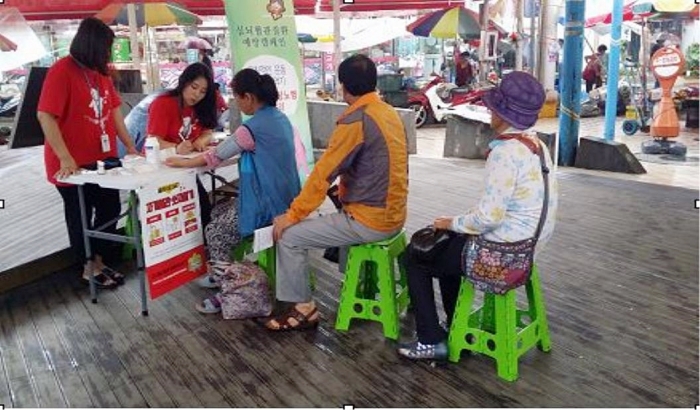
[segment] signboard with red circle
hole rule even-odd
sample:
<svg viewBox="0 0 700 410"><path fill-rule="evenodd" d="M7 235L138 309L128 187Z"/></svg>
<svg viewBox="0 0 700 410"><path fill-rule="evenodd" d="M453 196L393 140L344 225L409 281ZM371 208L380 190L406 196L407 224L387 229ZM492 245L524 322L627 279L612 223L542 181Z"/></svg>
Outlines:
<svg viewBox="0 0 700 410"><path fill-rule="evenodd" d="M683 72L685 65L685 60L683 54L676 47L664 47L657 51L651 58L651 69L652 71L658 79L668 79L675 78Z"/></svg>

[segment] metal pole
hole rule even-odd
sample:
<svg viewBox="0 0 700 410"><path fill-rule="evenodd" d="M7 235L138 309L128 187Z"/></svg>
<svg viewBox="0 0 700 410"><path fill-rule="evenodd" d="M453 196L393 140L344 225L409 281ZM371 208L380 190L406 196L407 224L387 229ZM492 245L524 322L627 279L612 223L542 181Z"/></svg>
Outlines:
<svg viewBox="0 0 700 410"><path fill-rule="evenodd" d="M537 74L536 69L536 43L537 45L536 36L537 18L534 14L530 19L530 28L529 57L528 56L529 67L528 72L534 76L538 75Z"/></svg>
<svg viewBox="0 0 700 410"><path fill-rule="evenodd" d="M617 91L619 76L620 47L621 41L621 31L623 16L623 0L613 0L612 23L612 31L610 52L608 64L607 93L607 98L605 106L605 130L604 135L605 139L609 141L614 139L615 124L617 108L617 99L618 101Z"/></svg>
<svg viewBox="0 0 700 410"><path fill-rule="evenodd" d="M553 90L554 88L557 66L557 61L549 59L557 56L552 52L554 47L558 47L557 30L557 20L561 4L560 0L547 0L542 2L540 31L538 35L540 38L539 57L537 66L538 68L538 78L546 90Z"/></svg>
<svg viewBox="0 0 700 410"><path fill-rule="evenodd" d="M127 12L128 22L130 34L130 43L131 51L132 63L135 69L140 69L141 65L141 59L139 50L138 39L138 30L136 18L136 7L134 3L127 3Z"/></svg>
<svg viewBox="0 0 700 410"><path fill-rule="evenodd" d="M97 304L96 285L94 278L94 264L90 240L88 232L91 228L88 222L86 212L86 204L84 192L84 185L78 185L78 191L79 203L81 218L82 229L86 260L86 264L89 271L90 272L89 283L92 304Z"/></svg>
<svg viewBox="0 0 700 410"><path fill-rule="evenodd" d="M641 21L642 30L640 52L641 55L639 61L641 74L642 100L642 122L645 126L647 120L646 116L649 109L648 105L647 90L647 83L648 79L647 72L649 65L649 52L647 49L649 42L649 33L647 25L646 18Z"/></svg>
<svg viewBox="0 0 700 410"><path fill-rule="evenodd" d="M548 0L540 0L540 11L537 29L538 44L536 56L536 64L537 70L533 72L536 78L542 83L544 82L544 66L546 62L547 46L547 33L546 29L548 22L548 12L549 4ZM546 90L548 87L543 84Z"/></svg>
<svg viewBox="0 0 700 410"><path fill-rule="evenodd" d="M574 164L578 142L580 111L581 76L583 47L583 35L585 15L585 0L566 0L565 7L564 59L560 75L561 99L559 129L560 150L558 156L558 160L562 166L570 166Z"/></svg>
<svg viewBox="0 0 700 410"><path fill-rule="evenodd" d="M340 13L340 4L341 0L333 0L333 10L334 48L333 60L335 88L334 96L336 101L342 101L342 96L340 88L340 84L337 73L342 59L341 38L340 22L341 18Z"/></svg>
<svg viewBox="0 0 700 410"><path fill-rule="evenodd" d="M139 284L141 295L141 310L142 316L148 316L148 310L146 284L145 263L142 238L141 226L139 220L139 198L135 191L131 191L129 194L131 199L129 206L130 206L131 218L133 225L133 231L132 233L134 240L133 244L137 255L136 261L139 280Z"/></svg>
<svg viewBox="0 0 700 410"><path fill-rule="evenodd" d="M486 42L487 38L486 33L488 29L490 19L489 16L489 0L484 0L484 1L481 7L481 24L482 28L481 33L481 38L479 50L479 55L480 67L479 78L480 82L485 82L487 78L488 70L488 61L485 59L486 55Z"/></svg>
<svg viewBox="0 0 700 410"><path fill-rule="evenodd" d="M518 71L522 71L523 67L523 54L522 56L523 48L523 37L524 30L523 26L524 4L524 0L516 0L516 28L518 39L515 46L515 69Z"/></svg>

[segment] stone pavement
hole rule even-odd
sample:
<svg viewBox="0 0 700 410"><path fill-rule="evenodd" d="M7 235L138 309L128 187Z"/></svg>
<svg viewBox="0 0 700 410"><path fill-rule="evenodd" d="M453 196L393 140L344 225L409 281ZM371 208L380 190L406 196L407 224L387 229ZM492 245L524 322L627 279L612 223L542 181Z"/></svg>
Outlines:
<svg viewBox="0 0 700 410"><path fill-rule="evenodd" d="M680 187L698 190L700 180L698 162L700 147L698 140L698 130L685 129L683 120L681 124L681 133L676 140L688 146L688 157L685 162L661 161L651 156L641 155L641 143L652 138L647 134L639 132L633 136L626 136L621 130L621 125L624 120L622 117L617 119L615 140L627 144L631 152L635 154L647 171L647 174L637 175L569 168L578 172L615 178ZM441 124L435 124L419 129L417 134L418 156L433 158L442 158L445 138L445 126ZM604 117L581 118L579 135L603 137L604 129ZM553 133L558 133L559 129L558 118L546 118L539 121L534 128L538 131ZM480 160L465 160L464 161L480 162Z"/></svg>

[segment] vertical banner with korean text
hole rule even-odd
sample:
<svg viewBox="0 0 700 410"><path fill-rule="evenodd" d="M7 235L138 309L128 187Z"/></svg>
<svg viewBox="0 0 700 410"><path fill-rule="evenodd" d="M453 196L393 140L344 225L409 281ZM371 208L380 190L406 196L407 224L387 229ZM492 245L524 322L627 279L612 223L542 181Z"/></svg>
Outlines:
<svg viewBox="0 0 700 410"><path fill-rule="evenodd" d="M231 42L234 72L243 68L252 68L263 74L268 74L274 78L280 95L278 106L289 118L293 125L299 132L306 151L307 164L310 170L313 166L313 151L307 107L305 80L296 30L293 0L224 0ZM306 175L300 175L303 184Z"/></svg>
<svg viewBox="0 0 700 410"><path fill-rule="evenodd" d="M206 261L196 182L196 172L192 170L149 185L139 191L140 206L139 210L142 227L142 241L149 292L152 299L159 297L196 278L206 271Z"/></svg>

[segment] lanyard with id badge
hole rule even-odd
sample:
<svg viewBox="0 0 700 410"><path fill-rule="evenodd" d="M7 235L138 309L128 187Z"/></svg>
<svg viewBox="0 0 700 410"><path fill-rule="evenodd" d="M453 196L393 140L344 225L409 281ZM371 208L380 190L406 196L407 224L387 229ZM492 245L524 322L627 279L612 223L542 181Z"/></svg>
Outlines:
<svg viewBox="0 0 700 410"><path fill-rule="evenodd" d="M182 97L178 97L178 105L180 116L182 120L182 125L179 131L178 135L182 142L188 140L193 127L192 117L184 117L184 102L182 101Z"/></svg>
<svg viewBox="0 0 700 410"><path fill-rule="evenodd" d="M80 67L86 82L90 90L90 96L92 101L96 108L97 114L97 120L101 130L101 134L100 138L102 153L109 153L111 149L110 139L106 131L105 120L104 122L102 117L103 107L103 101L100 92L99 82L94 86L86 72L86 68L81 64L75 60L74 60Z"/></svg>

